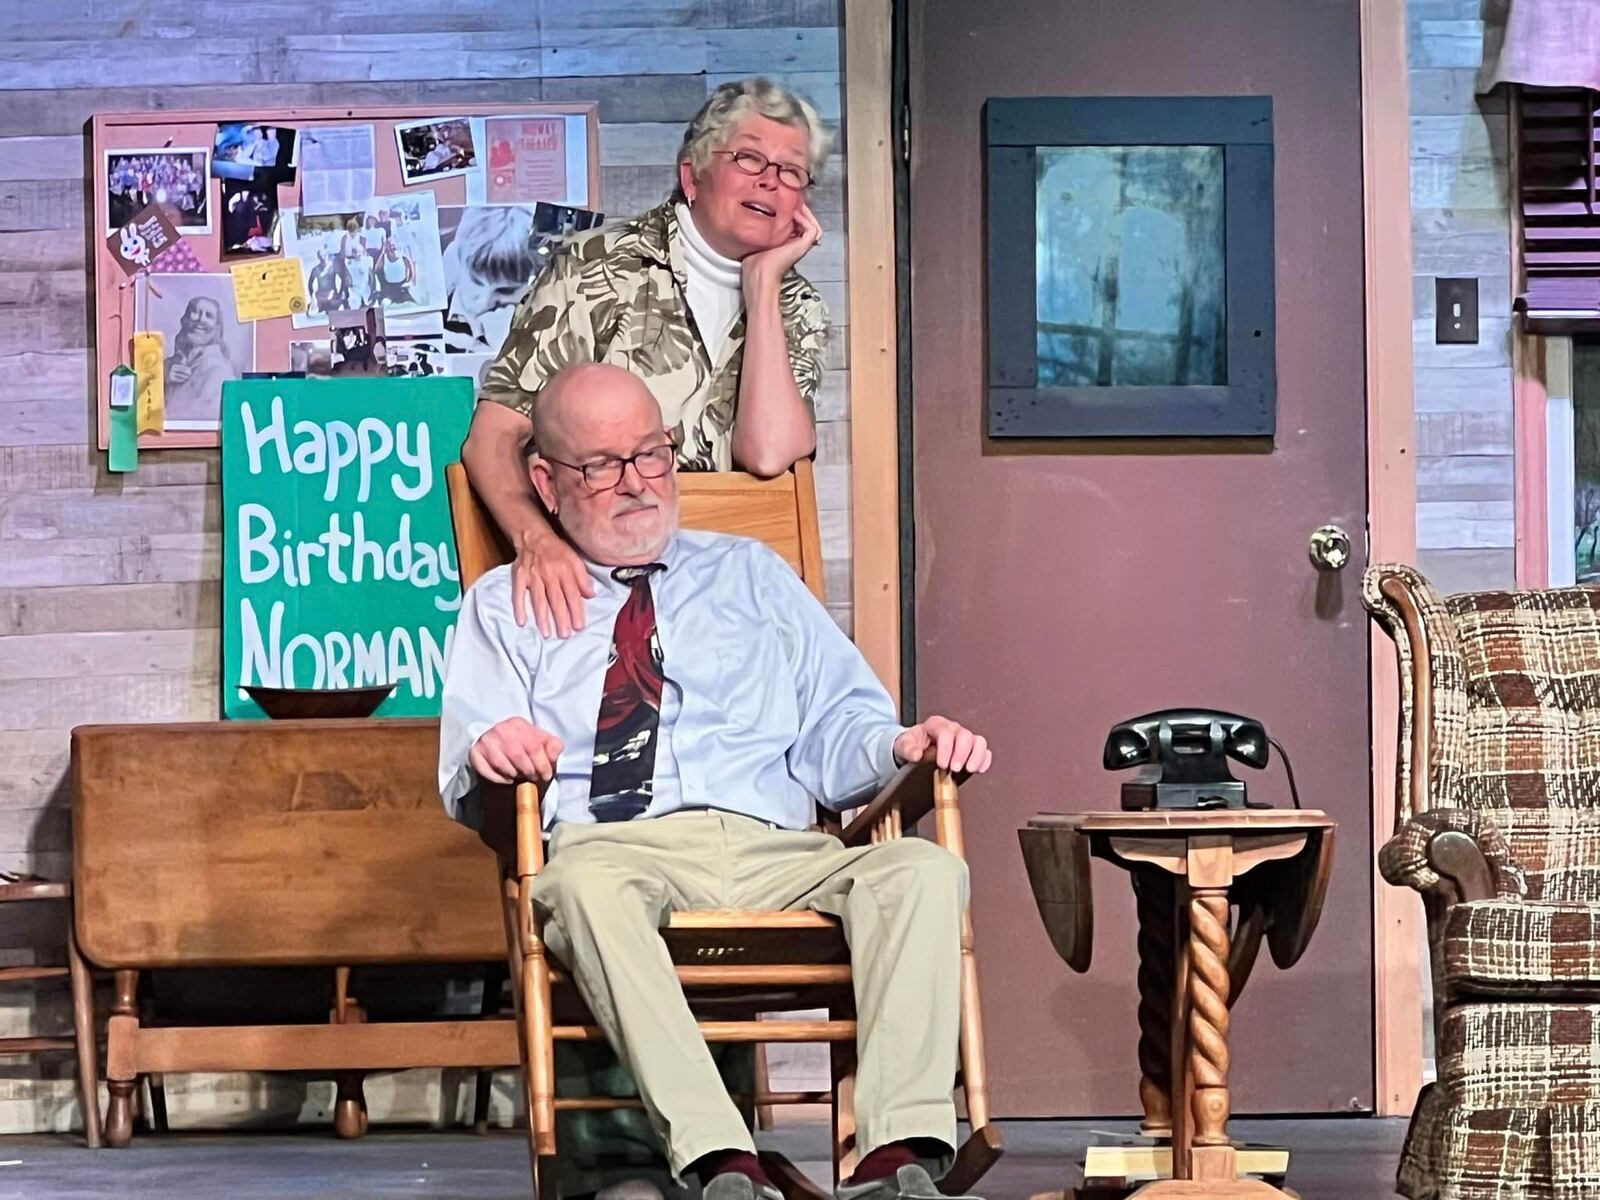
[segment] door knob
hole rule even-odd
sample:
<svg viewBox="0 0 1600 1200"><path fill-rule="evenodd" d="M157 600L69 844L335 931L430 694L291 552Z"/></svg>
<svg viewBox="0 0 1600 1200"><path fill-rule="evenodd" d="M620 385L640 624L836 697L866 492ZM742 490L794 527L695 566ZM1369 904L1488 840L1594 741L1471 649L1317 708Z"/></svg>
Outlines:
<svg viewBox="0 0 1600 1200"><path fill-rule="evenodd" d="M1341 570L1351 559L1351 541L1347 533L1338 526L1330 524L1317 528L1311 535L1308 550L1310 561L1318 570L1329 572Z"/></svg>

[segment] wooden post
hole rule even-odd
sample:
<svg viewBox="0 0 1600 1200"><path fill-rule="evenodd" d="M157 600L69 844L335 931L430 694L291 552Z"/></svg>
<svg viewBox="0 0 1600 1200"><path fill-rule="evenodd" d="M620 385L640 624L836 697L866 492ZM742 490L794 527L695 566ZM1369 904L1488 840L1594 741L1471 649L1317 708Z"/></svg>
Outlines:
<svg viewBox="0 0 1600 1200"><path fill-rule="evenodd" d="M1405 0L1361 0L1364 247L1369 561L1415 562L1417 515L1413 375L1409 113ZM1408 891L1391 888L1373 871L1375 1101L1379 1115L1409 1115L1422 1082L1422 908ZM1374 849L1387 841L1394 827L1393 791L1400 712L1394 645L1374 626L1370 643L1370 687Z"/></svg>
<svg viewBox="0 0 1600 1200"><path fill-rule="evenodd" d="M900 700L900 563L897 294L894 224L893 65L893 24L891 0L843 0L843 23L847 177L849 181L848 232L849 347L851 410L851 514L854 640L892 697Z"/></svg>
<svg viewBox="0 0 1600 1200"><path fill-rule="evenodd" d="M550 970L539 925L534 921L531 898L532 883L544 865L540 787L525 781L516 787L517 859L517 897L515 917L522 953L521 996L526 1024L524 1045L528 1063L525 1076L534 1187L538 1194L542 1160L553 1160L556 1150L554 1089L553 1022Z"/></svg>
<svg viewBox="0 0 1600 1200"><path fill-rule="evenodd" d="M126 1147L131 1140L133 1117L133 1099L138 1080L136 1074L122 1079L115 1077L108 1062L108 1087L109 1099L104 1132L105 1142L111 1147ZM119 970L114 973L114 995L111 1010L113 1021L119 1017L133 1023L132 1035L137 1037L137 988L138 972L133 970Z"/></svg>
<svg viewBox="0 0 1600 1200"><path fill-rule="evenodd" d="M1232 840L1226 836L1189 837L1187 853L1189 944L1187 991L1188 1005L1189 1070L1193 1080L1191 1177L1196 1180L1231 1180L1237 1177L1235 1154L1226 1129L1231 1105L1228 1084L1229 1065L1229 889L1233 876Z"/></svg>
<svg viewBox="0 0 1600 1200"><path fill-rule="evenodd" d="M833 1088L832 1119L834 1177L836 1186L849 1178L859 1161L854 1108L854 1088L857 1062L854 1042L834 1042L829 1046Z"/></svg>
<svg viewBox="0 0 1600 1200"><path fill-rule="evenodd" d="M964 1097L970 1125L974 1133L989 1124L986 1065L982 1033L981 1002L976 971L974 936L969 904L962 917L960 940L960 1011L960 1056ZM936 838L939 845L965 861L963 832L958 805L958 788L950 771L935 770L933 780Z"/></svg>
<svg viewBox="0 0 1600 1200"><path fill-rule="evenodd" d="M357 1071L342 1071L335 1074L336 1096L334 1111L334 1124L337 1135L345 1139L353 1139L365 1135L369 1120L364 1093L364 1073ZM335 1001L330 1023L339 1024L357 1023L364 1020L364 1014L349 992L350 968L346 966L335 966Z"/></svg>
<svg viewBox="0 0 1600 1200"><path fill-rule="evenodd" d="M1138 906L1138 975L1140 1040L1137 1048L1141 1072L1139 1092L1143 1114L1141 1130L1146 1136L1172 1138L1172 1088L1171 1025L1174 987L1173 900L1172 876L1163 870L1146 868L1130 872Z"/></svg>
<svg viewBox="0 0 1600 1200"><path fill-rule="evenodd" d="M88 968L77 948L73 919L69 916L67 936L68 965L72 999L80 1097L86 1142L89 1148L100 1148L103 1140L99 1102L96 1036L94 1022L92 984Z"/></svg>

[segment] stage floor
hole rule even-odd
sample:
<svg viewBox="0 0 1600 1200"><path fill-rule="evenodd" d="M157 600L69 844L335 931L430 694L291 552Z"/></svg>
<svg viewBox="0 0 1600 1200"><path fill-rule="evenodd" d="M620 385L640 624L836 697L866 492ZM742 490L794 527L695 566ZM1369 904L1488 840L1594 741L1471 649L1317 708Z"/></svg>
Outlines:
<svg viewBox="0 0 1600 1200"><path fill-rule="evenodd" d="M519 1200L529 1195L526 1140L520 1131L496 1131L481 1139L469 1133L383 1129L355 1142L339 1142L330 1131L249 1134L176 1134L160 1137L139 1133L127 1150L88 1152L75 1136L0 1136L0 1200L154 1197L166 1200L352 1200L403 1197L457 1200ZM1341 1119L1237 1120L1230 1127L1236 1139L1289 1146L1293 1155L1287 1184L1306 1200L1377 1200L1391 1197L1395 1165L1405 1126L1404 1120ZM986 1200L1021 1200L1066 1186L1075 1159L1094 1131L1132 1132L1130 1122L1002 1121L1008 1152L980 1189ZM762 1144L780 1150L819 1179L825 1174L826 1125L794 1123L762 1135Z"/></svg>

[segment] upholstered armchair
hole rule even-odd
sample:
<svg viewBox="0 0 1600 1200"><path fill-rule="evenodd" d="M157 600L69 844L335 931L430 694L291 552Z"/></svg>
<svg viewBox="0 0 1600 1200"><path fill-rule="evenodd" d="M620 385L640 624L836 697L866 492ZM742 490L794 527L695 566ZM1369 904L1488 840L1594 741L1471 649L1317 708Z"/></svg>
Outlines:
<svg viewBox="0 0 1600 1200"><path fill-rule="evenodd" d="M1600 1196L1600 588L1468 593L1440 598L1424 576L1404 565L1374 565L1363 578L1363 603L1399 648L1401 712L1396 829L1378 857L1386 881L1418 890L1425 904L1434 990L1437 1078L1420 1095L1403 1151L1397 1186L1410 1200L1572 1200Z"/></svg>

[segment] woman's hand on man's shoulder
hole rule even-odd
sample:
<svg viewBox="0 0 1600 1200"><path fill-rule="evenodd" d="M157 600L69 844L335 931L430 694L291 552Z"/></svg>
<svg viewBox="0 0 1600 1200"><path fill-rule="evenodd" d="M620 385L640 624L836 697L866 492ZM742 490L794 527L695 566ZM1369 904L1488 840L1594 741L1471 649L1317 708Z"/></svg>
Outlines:
<svg viewBox="0 0 1600 1200"><path fill-rule="evenodd" d="M542 636L565 638L585 626L585 599L594 596L595 588L581 557L554 529L523 535L512 568L512 604L517 625L526 625L531 607L535 624Z"/></svg>

